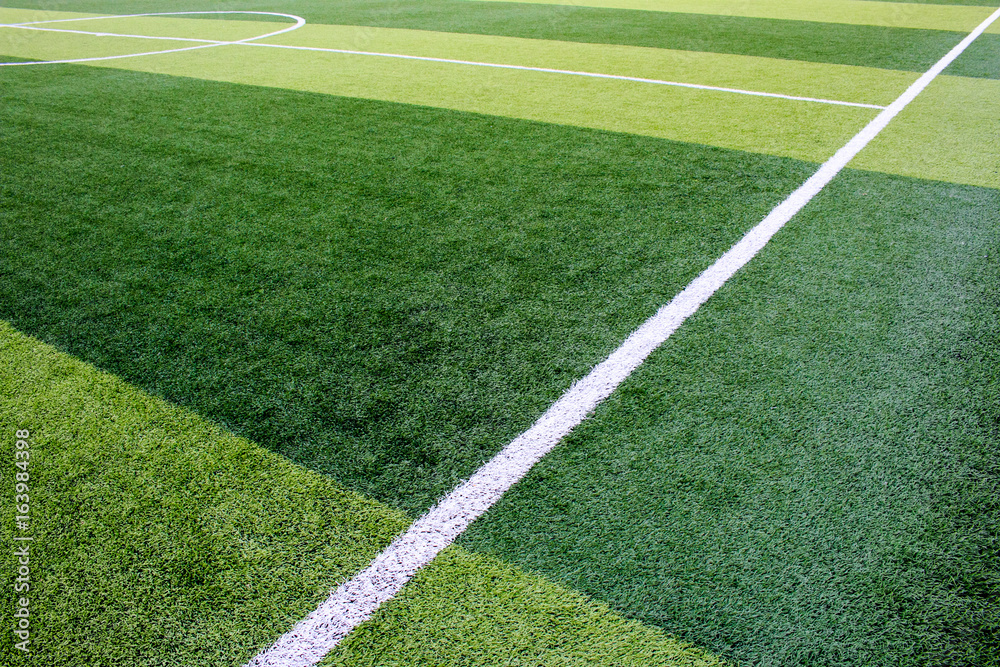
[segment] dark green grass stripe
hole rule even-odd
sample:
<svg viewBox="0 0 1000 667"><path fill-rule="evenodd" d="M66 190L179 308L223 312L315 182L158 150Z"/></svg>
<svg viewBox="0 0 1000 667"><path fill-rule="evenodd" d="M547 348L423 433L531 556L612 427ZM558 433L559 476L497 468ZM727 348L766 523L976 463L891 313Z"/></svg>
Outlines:
<svg viewBox="0 0 1000 667"><path fill-rule="evenodd" d="M217 428L179 408L154 399L120 381L26 337L0 321L0 427L5 435L4 451L13 463L15 430L29 429L28 479L30 504L29 534L30 590L15 591L14 520L9 512L0 528L2 604L13 612L18 597L29 598L31 659L13 648L17 640L9 628L0 638L0 659L5 667L35 666L127 665L131 667L228 667L240 664L288 628L289 618L304 617L337 583L366 565L406 524L406 516L345 491L328 478L313 474ZM7 464L0 473L0 483L13 492L17 468Z"/></svg>
<svg viewBox="0 0 1000 667"><path fill-rule="evenodd" d="M0 263L0 315L15 326L376 498L413 512L421 511L533 421L561 393L757 221L815 168L807 163L637 137L366 101L91 68L54 67L2 71L4 161L0 162L0 243L16 261Z"/></svg>
<svg viewBox="0 0 1000 667"><path fill-rule="evenodd" d="M462 0L352 0L334 3L316 0L265 1L218 4L219 9L250 9L298 14L313 23L359 25L640 46L769 57L816 62L866 66L909 71L925 71L964 36L952 32L688 14L678 14L579 7L486 2L479 3ZM101 0L68 3L24 0L22 6L81 12L122 12L119 4ZM173 1L145 0L128 4L131 13L190 9L189 5ZM969 72L985 69L971 64Z"/></svg>
<svg viewBox="0 0 1000 667"><path fill-rule="evenodd" d="M1000 79L1000 35L994 34L984 34L979 36L957 60L945 70L944 74L981 78Z"/></svg>
<svg viewBox="0 0 1000 667"><path fill-rule="evenodd" d="M606 601L629 616L656 624L742 665L997 666L1000 647L996 601L1000 592L1000 481L998 389L1000 385L1000 191L919 181L860 172L845 172L632 377L619 391L492 510L461 540L468 547L500 555Z"/></svg>
<svg viewBox="0 0 1000 667"><path fill-rule="evenodd" d="M21 640L10 631L0 634L0 659L5 666L231 667L241 665L312 610L342 581L364 567L407 523L406 516L346 491L334 482L224 432L187 411L151 397L132 386L26 336L0 321L0 432L7 434L7 454L14 463L15 432L28 429L26 470L8 464L0 469L0 486L14 490L16 474L28 474L30 508L27 531L10 519L0 522L0 544L13 545L15 536L29 536L30 591L16 581L20 565L12 547L0 553L0 604L13 611L28 597L31 659L13 646ZM672 640L660 630L626 620L602 605L496 561L452 547L330 655L327 664L350 666L508 664L515 654L531 664L584 664L595 667L719 667L718 659Z"/></svg>

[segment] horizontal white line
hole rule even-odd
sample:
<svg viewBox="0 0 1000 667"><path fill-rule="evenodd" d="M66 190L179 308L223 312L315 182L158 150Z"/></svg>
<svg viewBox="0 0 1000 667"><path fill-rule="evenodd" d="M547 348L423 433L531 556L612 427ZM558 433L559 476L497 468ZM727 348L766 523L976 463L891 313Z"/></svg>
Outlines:
<svg viewBox="0 0 1000 667"><path fill-rule="evenodd" d="M740 89L619 75L548 68L472 61L400 54L317 47L297 46L254 42L246 45L250 46L312 51L424 61L493 68L529 71L635 82L721 92L845 106L868 108L882 110L884 106L827 99L788 95Z"/></svg>
<svg viewBox="0 0 1000 667"><path fill-rule="evenodd" d="M336 589L321 606L249 662L247 667L311 667L319 663L330 650L360 624L369 619L380 605L393 598L421 567L426 566L572 430L689 317L767 244L772 237L837 175L878 133L978 36L1000 16L999 8L831 157L813 175L671 301L637 329L615 352L569 389L530 429L518 437L472 476L411 525L365 569Z"/></svg>
<svg viewBox="0 0 1000 667"><path fill-rule="evenodd" d="M243 45L273 48L412 60L482 67L547 73L634 82L745 95L882 110L885 106L809 97L788 95L758 91L611 74L538 67L399 54L318 47L299 46L253 42L238 42ZM214 45L228 45L236 42L188 38L180 38L49 28L34 27L40 22L33 23L0 25L2 27L100 36L142 39L197 42ZM78 63L111 58L89 58L44 62L59 63ZM132 54L133 56L152 55L159 52ZM90 19L67 19L63 21L94 20ZM164 51L168 53L177 51Z"/></svg>

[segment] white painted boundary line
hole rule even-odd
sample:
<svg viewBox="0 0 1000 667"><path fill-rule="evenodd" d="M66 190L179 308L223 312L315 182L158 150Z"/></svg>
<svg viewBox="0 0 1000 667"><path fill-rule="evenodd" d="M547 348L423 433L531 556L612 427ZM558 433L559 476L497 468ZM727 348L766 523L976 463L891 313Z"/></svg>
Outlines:
<svg viewBox="0 0 1000 667"><path fill-rule="evenodd" d="M886 106L810 97L788 95L758 91L602 73L558 69L410 55L329 48L260 43L255 41L228 42L224 41L186 38L160 37L138 35L35 27L39 24L67 21L94 20L111 16L79 19L68 19L29 23L0 25L0 28L16 28L50 32L60 32L76 34L142 39L199 42L205 45L162 51L106 57L52 61L37 61L21 63L0 63L0 66L15 65L87 62L175 52L217 46L240 44L250 46L399 59L454 64L479 67L537 72L644 83L675 87L835 105L876 109L882 110ZM257 40L276 35L300 27L296 26L286 30L250 39ZM121 17L162 15L158 14L140 14ZM222 12L200 12L205 13L226 13Z"/></svg>
<svg viewBox="0 0 1000 667"><path fill-rule="evenodd" d="M246 667L312 667L356 627L368 619L381 604L393 598L420 569L451 543L572 430L691 315L734 274L767 244L768 240L829 183L889 122L1000 16L999 8L846 144L809 179L671 301L636 330L617 350L574 385L532 426L396 538L367 568L340 586L320 606L267 649L249 661Z"/></svg>
<svg viewBox="0 0 1000 667"><path fill-rule="evenodd" d="M250 14L276 16L293 19L295 24L287 28L262 35L229 42L225 41L220 42L208 41L194 46L163 50L119 55L46 61L33 61L0 63L0 67L5 66L17 66L84 63L181 52L228 45L247 44L255 40L272 37L295 30L306 24L305 19L295 15L273 12L226 10L212 11L171 12L87 17L68 19L57 19L17 24L3 24L0 28L19 28L45 30L31 27L41 24L123 18L130 18L156 16L204 15L211 14ZM118 35L111 33L92 33L105 36L140 37L131 35ZM174 41L195 41L188 39L177 39ZM146 39L165 39L145 36Z"/></svg>
<svg viewBox="0 0 1000 667"><path fill-rule="evenodd" d="M262 47L325 52L352 55L368 56L433 62L502 69L527 71L626 81L721 92L837 105L878 109L884 109L884 106L818 98L805 97L705 85L601 73L493 63L410 55L328 48L256 43L247 45Z"/></svg>

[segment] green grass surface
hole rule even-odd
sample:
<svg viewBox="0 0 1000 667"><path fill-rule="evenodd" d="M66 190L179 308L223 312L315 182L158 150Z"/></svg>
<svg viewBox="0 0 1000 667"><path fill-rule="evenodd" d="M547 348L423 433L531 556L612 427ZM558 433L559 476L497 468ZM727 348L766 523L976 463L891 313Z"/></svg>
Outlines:
<svg viewBox="0 0 1000 667"><path fill-rule="evenodd" d="M452 546L415 578L396 599L379 610L373 619L355 632L322 663L323 667L363 665L382 667L489 665L570 667L574 666L643 667L650 664L671 667L714 667L723 664L712 655L666 637L661 630L640 625L610 612L603 604L596 604L538 577L527 575L492 558L472 555Z"/></svg>
<svg viewBox="0 0 1000 667"><path fill-rule="evenodd" d="M915 73L848 66L712 53L668 50L632 46L515 38L510 37L367 27L308 24L294 32L267 39L265 43L327 48L338 48L459 60L597 73L690 83L780 94L884 105L890 103L918 77ZM489 78L489 70L467 69L453 65L442 69L434 86L443 87L457 79L471 87L476 79ZM405 67L405 62L377 60L382 69ZM429 69L426 63L417 67L411 76L419 77L420 68ZM545 78L554 86L559 76ZM350 60L341 60L341 71Z"/></svg>
<svg viewBox="0 0 1000 667"><path fill-rule="evenodd" d="M641 86L348 57L223 47L121 65L0 68L0 247L0 317L53 349L0 324L0 428L35 431L33 513L39 550L38 635L52 664L236 664L299 620L338 581L354 573L414 517L530 424L553 400L814 171L827 156L875 114L672 90L658 98ZM667 632L746 665L995 667L1000 663L1000 547L998 529L1000 190L997 37L990 35L964 56L925 92L851 166L929 179L852 171L842 175L494 510L329 656L324 664L712 665L715 657L677 644ZM745 82L889 98L962 38L955 32L501 2L291 1L238 7L303 14L313 25L293 38L458 57L523 58L527 64L612 69L619 74L684 73L729 85ZM77 55L115 46L114 38L41 37L29 44L7 29L0 52ZM139 20L149 30L193 29L242 36L271 25L241 21ZM104 13L192 9L177 3L85 1L25 5ZM611 129L780 153L776 157L600 130ZM13 565L3 559L9 607ZM121 377L102 375L67 353Z"/></svg>
<svg viewBox="0 0 1000 667"><path fill-rule="evenodd" d="M1000 35L984 34L979 37L966 51L960 59L946 69L946 73L955 75L992 79L1000 79Z"/></svg>
<svg viewBox="0 0 1000 667"><path fill-rule="evenodd" d="M625 10L805 21L832 24L844 24L969 32L990 14L990 10L977 7L959 6L915 5L906 7L867 0L756 0L750 3L740 0L484 0L488 2L512 2L556 6L588 7Z"/></svg>
<svg viewBox="0 0 1000 667"><path fill-rule="evenodd" d="M324 598L326 591L367 563L406 523L405 516L345 491L326 477L304 471L284 459L226 433L193 414L145 395L132 387L0 324L0 415L5 455L13 461L14 431L30 429L31 601L33 664L56 665L231 665L248 657L255 647L266 645ZM14 605L13 525L9 510L2 523L5 618ZM0 654L5 665L27 664L13 648L9 630L0 636ZM3 489L13 489L14 466L3 465Z"/></svg>
<svg viewBox="0 0 1000 667"><path fill-rule="evenodd" d="M923 72L962 39L964 33L874 26L857 26L785 20L667 13L566 6L453 0L346 0L335 2L320 0L290 0L267 2L257 0L250 2L212 2L212 9L282 11L303 16L311 23L355 25L614 44L756 56ZM189 10L191 6L172 0L140 0L123 5L109 0L75 0L71 2L44 0L19 0L17 7L79 12L128 13ZM950 73L964 76L990 69L965 59L968 69L953 69ZM992 52L981 56L992 63Z"/></svg>
<svg viewBox="0 0 1000 667"><path fill-rule="evenodd" d="M2 168L0 242L20 261L0 266L0 314L18 327L376 498L412 512L421 511L527 426L566 388L759 219L813 169L804 163L646 139L415 108L99 69L57 66L4 71L3 140L10 150Z"/></svg>
<svg viewBox="0 0 1000 667"><path fill-rule="evenodd" d="M926 4L949 5L984 6L991 7L996 7L997 3L993 0L878 0L882 2L889 2L911 4Z"/></svg>
<svg viewBox="0 0 1000 667"><path fill-rule="evenodd" d="M584 77L375 57L260 48L253 58L246 58L248 46L239 46L95 63L103 66L413 104L637 134L820 162L824 161L876 114L874 110ZM296 32L274 38L283 44L390 52L440 58L473 59L537 67L546 66L630 76L661 77L694 83L887 105L915 79L912 73L728 55L681 52L615 45L579 44L502 37L345 26L308 25ZM854 166L902 175L1000 188L1000 165L994 147L1000 139L999 82L974 78L942 76L854 161ZM17 55L50 58L90 56L145 47L126 39L44 33L21 44ZM216 23L221 34L245 36L247 22L136 18L136 29L181 36L206 35ZM262 34L282 24L257 23ZM7 10L7 20L18 20L18 11ZM104 29L106 21L95 21L93 28Z"/></svg>
<svg viewBox="0 0 1000 667"><path fill-rule="evenodd" d="M1000 189L1000 155L995 148L1000 145L1000 82L942 76L937 79L905 109L892 122L851 164L855 167L924 178Z"/></svg>
<svg viewBox="0 0 1000 667"><path fill-rule="evenodd" d="M824 161L875 114L873 110L621 81L366 56L268 49L247 59L246 45L94 63L101 66L407 103L651 136L820 162ZM349 26L308 25L299 31L274 38L283 44L393 52L438 58L473 59L538 67L545 66L631 76L660 77L702 84L887 105L914 80L913 73L729 55L670 51L617 45L581 44L489 36ZM997 81L945 76L938 79L854 164L860 168L980 186L1000 187L1000 170L994 146L1000 139ZM19 33L18 55L41 58L88 57L149 47L135 40L50 33ZM127 32L133 20L135 31L205 37L217 24L220 36L246 36L248 22L166 18L96 20L91 28L103 30L110 22ZM6 20L22 20L32 13L7 9ZM264 34L283 24L253 23ZM184 42L157 43L157 48Z"/></svg>
<svg viewBox="0 0 1000 667"><path fill-rule="evenodd" d="M1000 651L997 594L1000 578L998 478L1000 323L1000 192L847 171L637 372L604 405L459 541L473 550L496 554L603 600L632 617L664 628L745 665L996 665Z"/></svg>
<svg viewBox="0 0 1000 667"><path fill-rule="evenodd" d="M30 531L30 542L31 589L15 596L13 548L3 549L4 609L14 609L17 596L29 596L32 661L15 649L10 631L0 637L3 665L89 666L114 665L239 665L314 608L339 581L364 566L407 523L403 515L344 490L328 478L306 471L185 411L155 398L0 323L0 425L6 454L12 462L16 430L29 429ZM714 657L610 612L607 607L492 559L452 548L398 600L388 605L327 661L337 665L497 664L520 665L661 665L665 667L709 667L720 664ZM4 547L12 545L13 524L9 515L0 525ZM13 489L14 466L4 465L0 479L5 489Z"/></svg>
<svg viewBox="0 0 1000 667"><path fill-rule="evenodd" d="M248 53L243 46L96 63L103 67L127 69L401 103L496 116L641 135L817 162L823 162L877 114L878 110L767 97L538 72L280 49Z"/></svg>

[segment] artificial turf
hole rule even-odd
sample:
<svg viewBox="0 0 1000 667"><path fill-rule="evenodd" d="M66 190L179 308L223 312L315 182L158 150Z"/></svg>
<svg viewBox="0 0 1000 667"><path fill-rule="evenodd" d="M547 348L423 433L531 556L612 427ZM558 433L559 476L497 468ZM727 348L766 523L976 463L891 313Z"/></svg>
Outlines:
<svg viewBox="0 0 1000 667"><path fill-rule="evenodd" d="M660 664L666 667L720 667L725 663L709 653L665 636L662 630L625 619L609 609L552 584L541 577L528 575L493 558L474 555L451 546L410 582L397 598L377 611L371 622L360 627L320 665L324 667L372 666L379 667L502 665L513 667L641 667Z"/></svg>
<svg viewBox="0 0 1000 667"><path fill-rule="evenodd" d="M979 6L995 7L998 4L993 0L878 0L884 2L923 4L954 5Z"/></svg>
<svg viewBox="0 0 1000 667"><path fill-rule="evenodd" d="M858 168L932 180L1000 189L1000 159L996 150L1000 140L1000 81L940 76L889 125L851 164Z"/></svg>
<svg viewBox="0 0 1000 667"><path fill-rule="evenodd" d="M0 432L11 464L17 431L28 430L29 528L16 534L31 536L29 590L14 591L18 570L12 516L1 523L3 604L12 613L20 596L29 599L30 657L14 647L15 635L9 629L0 635L0 661L6 666L80 667L229 666L242 664L313 609L335 585L365 565L407 522L405 515L349 492L326 477L305 470L182 409L169 404L0 323ZM501 665L659 665L663 667L711 667L720 663L713 656L611 612L606 606L497 561L453 547L398 600L390 603L343 646L332 652L326 665ZM0 473L3 489L12 490L18 468L8 463Z"/></svg>
<svg viewBox="0 0 1000 667"><path fill-rule="evenodd" d="M0 241L16 261L0 263L0 318L342 482L414 515L494 452L815 168L807 163L623 135L297 92L73 66L3 70ZM997 662L997 329L997 191L854 172L844 175L531 476L465 542L601 598L625 613L748 664L991 665ZM230 630L204 621L206 605L243 604L234 589L214 583L233 561L230 523L207 533L192 503L218 492L195 479L210 463L170 469L162 488L141 471L166 469L145 454L97 480L102 494L116 481L142 502L84 525L116 544L141 545L148 578L111 577L126 606L142 610L121 627L98 626L113 643L134 635L138 647L193 650ZM519 617L502 607L480 616L495 600L483 583L509 580L505 565L465 555L464 574L432 568L344 645L342 657L433 663L440 653L486 663L515 636L525 639L518 656L556 661L578 598L544 601ZM768 34L770 54L823 62L821 35L793 22L709 17L722 33L697 33L700 17L548 7L487 11L483 2L260 6L358 22L490 34L547 34L569 40L643 39L670 23L657 37L728 53ZM992 81L938 81L860 157L903 172L925 148L938 178L991 184L998 175L990 156ZM857 51L850 58L906 69L939 57L962 35L932 31L874 32L854 26L821 26L837 48ZM183 585L164 639L140 623L156 613L142 596ZM989 76L997 48L987 39L949 69ZM390 511L391 523L359 552L363 562L407 517ZM296 578L301 603L284 620L299 618L320 593ZM162 525L187 537L175 543L143 537L147 525ZM616 632L617 618L579 661L596 660ZM93 600L99 584L60 562ZM44 617L75 628L80 619L43 608ZM69 656L74 642L104 654L71 632L58 649ZM45 7L121 11L107 2ZM169 11L164 5L129 4L129 11ZM523 636L543 618L551 634ZM330 573L298 564L316 582ZM100 448L100 431L76 430ZM578 616L605 618L608 611L592 607ZM70 532L63 546L95 538ZM639 647L648 628L625 639Z"/></svg>
<svg viewBox="0 0 1000 667"><path fill-rule="evenodd" d="M553 6L577 6L634 11L653 11L662 13L707 15L803 21L823 23L969 32L990 14L990 10L977 7L915 5L907 8L868 0L756 0L750 4L742 0L583 0L482 0L488 2L512 2Z"/></svg>
<svg viewBox="0 0 1000 667"><path fill-rule="evenodd" d="M370 496L413 513L422 511L532 422L555 398L765 214L814 169L808 163L633 137L395 105L99 69L57 66L4 71L3 140L9 148L0 179L0 240L18 262L0 264L0 315L22 329Z"/></svg>
<svg viewBox="0 0 1000 667"><path fill-rule="evenodd" d="M824 161L877 113L874 109L570 75L337 53L239 46L92 63L99 66L413 104L658 137L812 161ZM682 53L613 45L577 45L547 41L365 28L313 25L277 38L284 45L335 48L385 49L434 57L487 58L496 62L604 71L610 74L660 76L700 84L731 86L780 93L888 104L914 79L910 73L745 57ZM50 59L64 57L76 47L78 57L98 57L115 49L127 52L133 39L43 33L32 37L16 54ZM259 34L266 34L275 24L194 20L190 30L178 25L176 37L203 34L206 24L219 23L221 34L248 25L261 25ZM161 20L142 18L127 32L142 32L142 24ZM108 30L106 21L94 22L93 30ZM837 85L814 84L813 80L837 80ZM185 24L185 19L170 19L170 24Z"/></svg>
<svg viewBox="0 0 1000 667"><path fill-rule="evenodd" d="M998 664L1000 563L997 444L1000 440L998 316L1000 312L1000 191L846 171L607 401L459 541L472 550L496 554L612 604L614 608L747 665L940 665L978 667Z"/></svg>
<svg viewBox="0 0 1000 667"><path fill-rule="evenodd" d="M923 72L963 38L965 33L944 31L784 20L552 5L456 0L344 0L330 3L323 0L255 1L247 2L216 2L210 8L285 12L303 16L309 23L355 25L624 45L744 55ZM45 0L23 0L17 3L21 8L117 14L192 10L191 6L172 0L140 0L123 5L110 0L75 0L68 2ZM955 64L948 73L958 75L996 75L989 65L996 59L993 49L975 50L963 65ZM985 38L995 42L995 34Z"/></svg>

